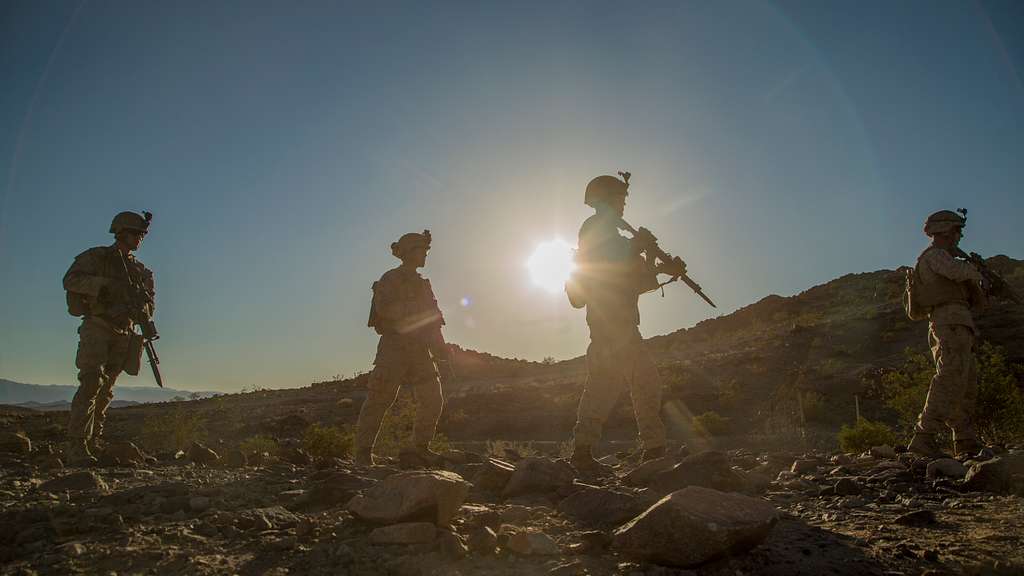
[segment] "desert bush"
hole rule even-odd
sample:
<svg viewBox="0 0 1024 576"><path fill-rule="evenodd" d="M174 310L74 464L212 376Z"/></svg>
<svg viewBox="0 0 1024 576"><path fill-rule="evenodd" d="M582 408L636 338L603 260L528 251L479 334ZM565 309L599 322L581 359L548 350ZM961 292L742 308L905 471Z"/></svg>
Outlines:
<svg viewBox="0 0 1024 576"><path fill-rule="evenodd" d="M272 456L278 452L279 448L278 442L273 438L261 434L256 436L252 436L241 442L239 447L242 452L246 454L262 454L266 453Z"/></svg>
<svg viewBox="0 0 1024 576"><path fill-rule="evenodd" d="M353 432L329 426L323 426L317 423L313 423L305 430L302 440L302 446L315 461L324 461L333 458L342 458L351 454L353 449L354 439Z"/></svg>
<svg viewBox="0 0 1024 576"><path fill-rule="evenodd" d="M182 450L188 447L193 441L202 441L206 436L205 422L202 416L193 410L180 406L176 406L165 413L145 420L140 435L145 446L151 449L160 450Z"/></svg>
<svg viewBox="0 0 1024 576"><path fill-rule="evenodd" d="M700 434L707 436L718 436L728 434L731 430L731 420L720 415L716 412L712 411L708 411L693 418L694 430Z"/></svg>
<svg viewBox="0 0 1024 576"><path fill-rule="evenodd" d="M1001 348L988 342L983 342L977 347L976 354L978 369L978 392L974 415L974 420L980 434L987 443L1004 443L1024 439L1024 399L1020 387L1020 374L1024 373L1024 367L1010 364ZM881 384L886 405L897 413L902 433L906 436L912 434L918 415L923 407L934 371L934 366L930 355L925 353L914 353L908 350L904 366L882 378Z"/></svg>
<svg viewBox="0 0 1024 576"><path fill-rule="evenodd" d="M880 422L873 422L866 419L862 419L853 426L843 424L837 436L841 450L845 452L861 452L869 449L873 446L884 445L895 445L898 441L896 435L888 425Z"/></svg>

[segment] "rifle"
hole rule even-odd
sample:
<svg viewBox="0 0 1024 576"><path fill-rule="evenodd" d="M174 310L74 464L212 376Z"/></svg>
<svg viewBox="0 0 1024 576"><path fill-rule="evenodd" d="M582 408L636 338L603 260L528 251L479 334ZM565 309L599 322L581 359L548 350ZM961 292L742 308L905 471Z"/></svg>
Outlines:
<svg viewBox="0 0 1024 576"><path fill-rule="evenodd" d="M163 388L162 376L159 370L160 361L153 343L159 336L155 323L145 307L152 302L151 296L141 281L133 276L129 270L126 259L121 251L117 250L128 286L127 294L129 310L129 316L134 324L138 327L143 339L143 345L155 379L159 387Z"/></svg>
<svg viewBox="0 0 1024 576"><path fill-rule="evenodd" d="M1016 304L1020 304L1024 303L1021 298L1009 284L995 271L989 267L982 256L974 252L967 253L958 247L955 250L957 256L971 263L976 267L983 277L982 288L986 294L992 297L1008 300Z"/></svg>
<svg viewBox="0 0 1024 576"><path fill-rule="evenodd" d="M679 256L674 257L667 253L658 246L656 237L648 229L641 227L637 230L620 218L617 226L632 235L634 240L643 243L649 256L655 257L663 266L662 271L673 277L669 280L658 285L662 287L675 281L680 280L686 284L699 296L711 306L717 308L715 304L702 290L701 286L691 279L686 273L686 264Z"/></svg>
<svg viewBox="0 0 1024 576"><path fill-rule="evenodd" d="M1002 277L988 266L983 257L974 252L968 253L955 246L955 255L971 263L976 267L983 277L982 288L986 295L1011 301L1017 304L1022 304L1022 299ZM964 224L966 224L968 211L966 208L957 208L956 211L962 215Z"/></svg>

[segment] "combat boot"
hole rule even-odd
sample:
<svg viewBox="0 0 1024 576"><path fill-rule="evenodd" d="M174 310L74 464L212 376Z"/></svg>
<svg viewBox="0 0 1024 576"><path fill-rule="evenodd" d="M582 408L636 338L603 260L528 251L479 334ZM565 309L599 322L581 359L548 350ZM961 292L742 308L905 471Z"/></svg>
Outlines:
<svg viewBox="0 0 1024 576"><path fill-rule="evenodd" d="M424 446L420 446L401 449L399 453L399 467L404 469L423 468L431 468L443 466L444 460L442 455Z"/></svg>
<svg viewBox="0 0 1024 576"><path fill-rule="evenodd" d="M73 467L89 467L95 465L98 461L91 453L84 439L71 439L65 454L68 466Z"/></svg>
<svg viewBox="0 0 1024 576"><path fill-rule="evenodd" d="M372 448L358 448L355 452L354 463L359 466L364 466L369 467L374 465L372 453Z"/></svg>
<svg viewBox="0 0 1024 576"><path fill-rule="evenodd" d="M934 434L915 432L913 437L907 448L908 451L926 458L943 458L947 457L936 441Z"/></svg>
<svg viewBox="0 0 1024 576"><path fill-rule="evenodd" d="M666 452L665 446L659 446L652 448L648 449L644 449L641 456L641 463L644 463L653 460L659 459L664 457Z"/></svg>
<svg viewBox="0 0 1024 576"><path fill-rule="evenodd" d="M981 460L988 460L994 457L994 452L975 438L960 440L954 440L954 449L955 457L960 460L966 460L970 459Z"/></svg>
<svg viewBox="0 0 1024 576"><path fill-rule="evenodd" d="M578 472L590 475L608 475L613 474L613 468L600 462L593 458L590 446L584 445L574 446L574 450L569 462Z"/></svg>

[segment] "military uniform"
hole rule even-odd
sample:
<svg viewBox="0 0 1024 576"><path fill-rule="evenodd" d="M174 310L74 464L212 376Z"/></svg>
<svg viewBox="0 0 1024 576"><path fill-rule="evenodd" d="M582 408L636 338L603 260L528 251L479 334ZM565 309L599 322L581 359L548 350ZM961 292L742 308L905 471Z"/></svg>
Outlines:
<svg viewBox="0 0 1024 576"><path fill-rule="evenodd" d="M130 374L137 374L141 352L141 341L133 334L126 289L125 263L133 277L140 279L149 294L148 313L153 314L155 291L153 273L131 254L126 255L124 265L116 246L92 248L78 255L64 277L63 282L72 312L84 316L78 331L79 343L76 359L79 387L72 401L67 435L74 441L85 441L99 439L103 432L106 413L114 394L113 387L120 373L126 369Z"/></svg>
<svg viewBox="0 0 1024 576"><path fill-rule="evenodd" d="M655 272L649 268L630 240L620 235L617 228L617 219L612 215L599 213L587 219L580 229L577 257L579 287L586 305L586 316L591 338L586 357L588 380L578 408L578 416L574 431L574 445L590 448L600 440L604 424L626 384L630 391L642 446L645 451L664 449L665 431L661 418L661 381L654 363L644 347L638 327L639 323L638 299L640 294L656 288L658 284Z"/></svg>
<svg viewBox="0 0 1024 576"><path fill-rule="evenodd" d="M373 287L374 293L370 323L381 334L368 386L368 394L359 414L355 442L357 454L368 459L386 412L396 400L399 389L404 384L411 385L417 406L412 438L413 448L424 454L434 435L437 422L443 408L443 400L438 365L443 358L445 344L440 333L444 320L429 282L412 267L402 265L386 272Z"/></svg>
<svg viewBox="0 0 1024 576"><path fill-rule="evenodd" d="M955 443L960 447L965 445L973 447L978 441L972 417L977 395L977 368L973 350L976 332L970 309L971 291L968 284L981 282L983 276L971 263L956 259L945 249L929 247L919 257L916 270L921 285L919 289L930 308L928 338L936 369L930 385L927 398L915 429L916 433L933 435L943 430L947 426L953 430Z"/></svg>

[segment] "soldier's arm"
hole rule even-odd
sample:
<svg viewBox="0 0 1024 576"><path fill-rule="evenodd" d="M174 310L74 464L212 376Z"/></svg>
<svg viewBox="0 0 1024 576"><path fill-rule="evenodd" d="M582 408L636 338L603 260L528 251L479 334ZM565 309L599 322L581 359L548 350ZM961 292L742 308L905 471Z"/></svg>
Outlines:
<svg viewBox="0 0 1024 576"><path fill-rule="evenodd" d="M971 281L972 282L981 282L983 278L980 272L976 269L974 265L968 262L956 259L945 250L937 249L932 249L926 256L926 261L930 269L935 273L954 281L959 282Z"/></svg>
<svg viewBox="0 0 1024 576"><path fill-rule="evenodd" d="M111 280L96 273L101 267L95 252L91 250L82 253L77 256L63 278L63 286L67 291L86 295L97 299L102 288L108 284Z"/></svg>
<svg viewBox="0 0 1024 576"><path fill-rule="evenodd" d="M151 318L155 312L155 281L153 272L144 266L142 266L142 284L148 296L147 311Z"/></svg>

